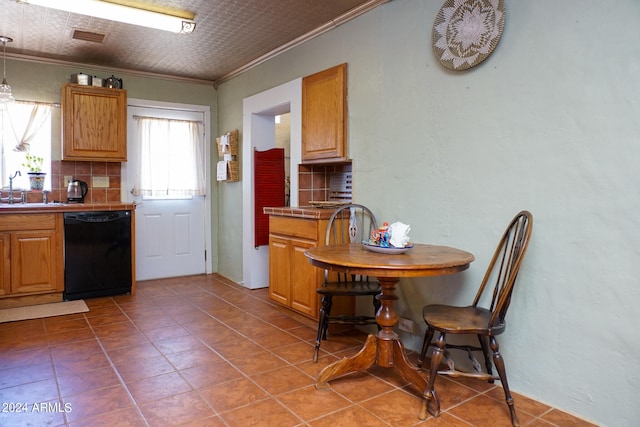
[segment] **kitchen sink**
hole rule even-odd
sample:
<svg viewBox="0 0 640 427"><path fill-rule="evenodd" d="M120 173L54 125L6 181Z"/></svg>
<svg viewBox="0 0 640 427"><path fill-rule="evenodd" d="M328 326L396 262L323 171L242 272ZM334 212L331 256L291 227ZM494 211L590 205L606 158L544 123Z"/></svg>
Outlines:
<svg viewBox="0 0 640 427"><path fill-rule="evenodd" d="M53 207L64 206L68 204L59 202L39 203L15 203L11 204L4 202L0 204L0 209L21 209L32 208Z"/></svg>

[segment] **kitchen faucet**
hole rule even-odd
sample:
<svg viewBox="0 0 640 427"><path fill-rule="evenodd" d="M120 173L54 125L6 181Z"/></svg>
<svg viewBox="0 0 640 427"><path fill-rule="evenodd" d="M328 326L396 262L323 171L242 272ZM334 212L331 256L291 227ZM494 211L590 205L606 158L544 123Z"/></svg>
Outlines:
<svg viewBox="0 0 640 427"><path fill-rule="evenodd" d="M13 204L13 178L14 180L17 176L21 176L21 172L19 170L12 174L14 175L9 177L9 189L8 202L9 204Z"/></svg>

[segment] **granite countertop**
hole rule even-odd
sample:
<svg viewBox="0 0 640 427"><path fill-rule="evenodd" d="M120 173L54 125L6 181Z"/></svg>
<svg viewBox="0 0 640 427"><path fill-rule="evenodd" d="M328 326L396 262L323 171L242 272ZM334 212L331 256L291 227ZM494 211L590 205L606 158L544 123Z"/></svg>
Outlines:
<svg viewBox="0 0 640 427"><path fill-rule="evenodd" d="M310 206L300 206L296 207L264 207L263 212L268 215L293 217L313 219L328 219L333 214L334 210L333 208L321 208Z"/></svg>
<svg viewBox="0 0 640 427"><path fill-rule="evenodd" d="M66 203L52 202L47 204L41 203L16 203L12 204L4 203L0 204L0 215L4 214L25 213L53 213L74 212L97 211L133 210L135 210L135 203L122 203L118 202L108 203Z"/></svg>

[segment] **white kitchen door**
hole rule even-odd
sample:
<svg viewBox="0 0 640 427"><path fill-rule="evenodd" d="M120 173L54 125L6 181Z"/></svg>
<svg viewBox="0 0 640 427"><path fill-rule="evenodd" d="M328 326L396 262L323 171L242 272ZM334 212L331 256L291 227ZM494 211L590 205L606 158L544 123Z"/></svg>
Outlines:
<svg viewBox="0 0 640 427"><path fill-rule="evenodd" d="M188 111L176 109L140 107L130 105L128 111L128 159L126 167L123 167L123 186L126 181L126 191L128 199L136 202L135 227L136 277L138 281L153 279L205 273L207 269L205 256L207 228L205 222L205 196L197 196L181 198L153 198L131 195L134 184L134 165L138 160L136 146L138 144L137 125L134 115L185 120L203 121L205 115L200 111ZM201 141L208 141L205 134Z"/></svg>

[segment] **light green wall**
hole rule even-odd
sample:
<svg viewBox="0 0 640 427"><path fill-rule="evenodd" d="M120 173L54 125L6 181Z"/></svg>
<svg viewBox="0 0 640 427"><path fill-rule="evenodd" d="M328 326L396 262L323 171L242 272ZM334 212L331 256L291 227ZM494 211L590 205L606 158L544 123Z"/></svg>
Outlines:
<svg viewBox="0 0 640 427"><path fill-rule="evenodd" d="M548 0L507 2L507 19L504 34L495 52L482 64L466 72L448 72L437 63L431 50L431 27L441 2L395 0L285 53L213 89L203 85L115 74L123 78L130 97L207 105L211 107L212 137L227 130L242 129L242 99L284 83L343 62L348 62L349 119L348 138L354 173L354 199L371 207L382 220L409 222L415 242L451 245L471 251L477 257L470 270L453 277L403 280L398 291L398 314L413 319L420 329L415 336L401 336L409 348L418 349L422 335L421 305L432 302L467 303L476 288L503 227L518 210L526 208L534 213L534 234L508 317L509 325L501 340L512 389L603 425L632 426L640 419L640 409L634 401L640 390L640 340L635 329L640 319L635 303L640 297L638 261L640 242L640 179L637 172L640 129L640 44L636 43L640 4L637 0L563 1ZM212 183L213 240L221 249L213 268L233 280L242 281L242 183ZM17 98L59 102L59 85L78 70L107 77L109 72L7 60L7 76Z"/></svg>
<svg viewBox="0 0 640 427"><path fill-rule="evenodd" d="M80 72L105 78L113 74L123 79L123 85L129 98L134 98L159 101L205 105L209 106L211 110L212 135L217 135L217 94L212 85L144 77L117 72L93 69L86 67L82 68L7 59L7 79L13 90L14 98L27 100L49 102L60 102L61 85L69 80L71 75ZM52 147L55 153L60 154L60 132L54 132ZM54 119L59 123L59 111Z"/></svg>
<svg viewBox="0 0 640 427"><path fill-rule="evenodd" d="M465 72L448 72L435 60L431 45L432 25L441 3L418 0L395 0L220 85L218 92L220 130L242 129L242 99L281 84L343 62L348 62L348 144L353 163L354 200L370 206L381 220L409 222L414 242L450 245L468 250L477 256L469 271L445 278L403 280L397 293L399 314L413 319L420 330L413 336L401 336L408 348L419 349L424 328L420 310L426 302L469 303L504 227L519 210L528 209L534 214L534 234L508 316L509 325L501 340L512 389L605 426L632 426L640 420L640 408L635 401L640 389L640 339L635 327L640 321L636 303L640 299L639 272L640 222L640 181L637 164L640 157L640 44L636 43L640 5L637 0L565 1L548 0L508 2L505 31L495 52L482 64ZM241 281L241 184L226 185L220 190L221 236L220 274Z"/></svg>
<svg viewBox="0 0 640 427"><path fill-rule="evenodd" d="M217 122L217 93L211 84L194 83L141 76L107 70L93 69L86 67L80 68L58 65L22 61L7 59L7 78L16 99L57 103L60 102L62 84L69 81L71 75L80 72L105 78L113 74L123 79L123 86L127 91L128 98L132 98L150 100L210 106L211 115L211 131L212 155L218 156L215 146L215 137L218 133ZM217 190L218 186L214 174L211 186L212 191L211 200L212 224L212 270L217 271L217 233L218 199ZM60 108L55 108L52 112L52 159L61 159L60 120Z"/></svg>

